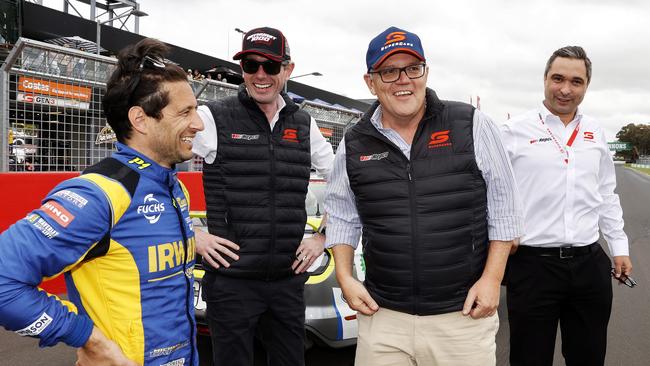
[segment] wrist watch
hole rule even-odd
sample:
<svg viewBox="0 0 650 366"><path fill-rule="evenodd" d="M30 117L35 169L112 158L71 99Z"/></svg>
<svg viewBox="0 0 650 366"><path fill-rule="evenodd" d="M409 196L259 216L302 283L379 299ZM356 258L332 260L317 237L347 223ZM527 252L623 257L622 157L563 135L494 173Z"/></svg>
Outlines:
<svg viewBox="0 0 650 366"><path fill-rule="evenodd" d="M319 226L319 227L316 232L324 236L326 236L326 225L323 225Z"/></svg>

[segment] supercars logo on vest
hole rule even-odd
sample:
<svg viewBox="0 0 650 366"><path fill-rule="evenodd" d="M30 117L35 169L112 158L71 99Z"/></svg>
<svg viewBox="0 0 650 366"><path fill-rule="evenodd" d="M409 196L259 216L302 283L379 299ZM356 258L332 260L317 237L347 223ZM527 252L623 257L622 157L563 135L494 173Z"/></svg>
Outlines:
<svg viewBox="0 0 650 366"><path fill-rule="evenodd" d="M282 141L297 143L299 142L298 138L298 134L296 129L292 129L288 128L283 131Z"/></svg>
<svg viewBox="0 0 650 366"><path fill-rule="evenodd" d="M445 131L441 131L433 132L430 136L430 140L428 144L428 148L438 148L452 145L451 142L448 142L450 138L449 135L450 130L443 130Z"/></svg>
<svg viewBox="0 0 650 366"><path fill-rule="evenodd" d="M231 139L236 140L247 140L249 141L254 140L258 140L260 136L259 134L252 135L236 133L232 133L231 135Z"/></svg>
<svg viewBox="0 0 650 366"><path fill-rule="evenodd" d="M382 160L383 159L387 157L388 157L389 153L388 151L384 152L375 154L367 155L361 155L359 160L362 161Z"/></svg>
<svg viewBox="0 0 650 366"><path fill-rule="evenodd" d="M159 200L154 197L153 194L148 194L144 197L143 204L137 207L137 213L142 215L148 220L150 224L155 224L160 218L161 214L165 211L165 207L163 202L159 202Z"/></svg>

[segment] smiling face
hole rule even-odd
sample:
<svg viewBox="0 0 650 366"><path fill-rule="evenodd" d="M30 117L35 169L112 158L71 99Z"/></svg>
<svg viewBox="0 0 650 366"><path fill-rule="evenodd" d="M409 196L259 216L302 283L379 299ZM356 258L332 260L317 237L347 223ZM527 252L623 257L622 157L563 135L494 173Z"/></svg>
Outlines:
<svg viewBox="0 0 650 366"><path fill-rule="evenodd" d="M188 82L170 82L163 84L163 89L169 93L169 104L162 111L162 118L158 120L147 116L147 155L162 166L169 167L192 158L192 141L198 131L204 130L203 123L197 113L197 101Z"/></svg>
<svg viewBox="0 0 650 366"><path fill-rule="evenodd" d="M550 112L556 115L567 125L574 117L578 107L585 95L588 85L587 72L584 60L561 57L557 57L553 62L544 80L544 88L545 96L544 105L548 108Z"/></svg>
<svg viewBox="0 0 650 366"><path fill-rule="evenodd" d="M294 67L294 63L290 63L281 67L279 73L275 75L271 75L267 73L261 65L256 72L252 73L242 72L246 88L250 96L259 104L272 104L276 103L277 97L283 89L285 83L289 78ZM245 57L260 62L270 61L268 58L255 54L250 54Z"/></svg>
<svg viewBox="0 0 650 366"><path fill-rule="evenodd" d="M373 73L364 76L367 85L373 95L376 95L382 107L382 117L384 123L390 123L394 122L402 124L410 122L414 122L418 123L424 114L426 106L425 101L426 89L426 85L428 74L428 66L422 77L414 79L410 79L405 72L401 72L398 79L394 82L390 83L383 82L379 74ZM407 66L420 64L423 62L413 55L406 53L396 53L388 58L373 71L378 71L390 68L402 68Z"/></svg>

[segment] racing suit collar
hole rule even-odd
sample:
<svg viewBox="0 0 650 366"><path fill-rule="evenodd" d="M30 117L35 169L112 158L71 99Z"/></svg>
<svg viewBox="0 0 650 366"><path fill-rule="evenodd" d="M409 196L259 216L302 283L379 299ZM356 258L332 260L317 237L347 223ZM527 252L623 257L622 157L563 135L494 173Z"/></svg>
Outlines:
<svg viewBox="0 0 650 366"><path fill-rule="evenodd" d="M167 186L172 187L177 183L177 172L175 168L167 168L160 165L143 154L125 144L118 142L114 142L117 150L113 155L113 157L121 161L135 170L139 173L149 177L157 181L164 182Z"/></svg>

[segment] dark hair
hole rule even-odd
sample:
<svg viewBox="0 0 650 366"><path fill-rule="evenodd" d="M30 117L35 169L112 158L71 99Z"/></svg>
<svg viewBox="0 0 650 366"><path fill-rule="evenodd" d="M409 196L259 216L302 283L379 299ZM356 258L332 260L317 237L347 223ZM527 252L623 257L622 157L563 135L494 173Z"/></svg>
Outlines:
<svg viewBox="0 0 650 366"><path fill-rule="evenodd" d="M128 118L128 111L133 106L140 106L148 116L158 119L162 119L162 109L166 107L169 102L169 93L161 89L164 82L188 81L186 74L179 66L164 62L165 58L169 53L170 47L156 39L146 38L136 44L128 46L119 52L117 67L112 74L107 84L107 88L102 103L104 113L108 123L115 133L117 140L124 143L130 136L132 130L132 126Z"/></svg>
<svg viewBox="0 0 650 366"><path fill-rule="evenodd" d="M589 83L591 79L592 69L592 64L586 53L582 47L578 46L565 46L555 51L551 56L547 62L544 73L544 77L546 78L551 66L553 62L557 57L561 57L582 60L584 61L586 69L587 83Z"/></svg>

